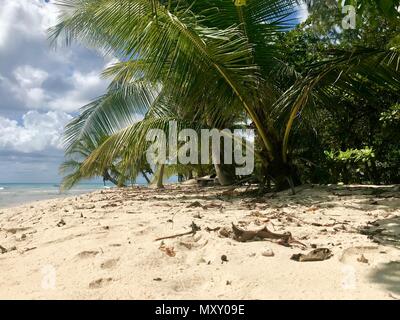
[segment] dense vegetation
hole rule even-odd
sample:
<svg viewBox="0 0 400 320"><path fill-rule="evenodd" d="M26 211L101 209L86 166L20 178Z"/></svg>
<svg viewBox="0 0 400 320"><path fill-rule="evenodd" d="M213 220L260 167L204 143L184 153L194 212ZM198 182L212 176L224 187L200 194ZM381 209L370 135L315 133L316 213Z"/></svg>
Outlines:
<svg viewBox="0 0 400 320"><path fill-rule="evenodd" d="M180 128L226 128L249 127L256 129L256 169L253 177L262 186L271 180L278 189L305 182L324 183L334 182L355 183L399 183L400 139L400 18L397 0L348 0L344 5L354 5L357 11L355 29L342 29L343 12L335 0L307 1L309 19L296 27L293 17L301 0L59 0L62 11L59 24L51 30L51 40L68 44L75 40L117 57L120 61L104 71L104 76L112 78L108 92L83 108L81 114L66 127L66 162L61 168L68 173L63 186L68 188L81 179L97 176L115 180L120 186L134 180L141 173L153 173L160 187L163 176L175 174L187 177L216 173L221 184L237 183L230 166L179 165L150 168L144 155L149 144L145 138L149 128L160 128L168 131L169 120L176 120Z"/></svg>

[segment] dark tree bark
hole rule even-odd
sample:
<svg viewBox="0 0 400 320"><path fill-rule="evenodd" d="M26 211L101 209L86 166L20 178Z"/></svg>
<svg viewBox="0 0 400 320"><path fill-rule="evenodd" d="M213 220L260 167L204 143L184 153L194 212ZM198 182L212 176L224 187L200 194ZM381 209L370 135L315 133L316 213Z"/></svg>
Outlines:
<svg viewBox="0 0 400 320"><path fill-rule="evenodd" d="M147 182L149 185L150 183L151 182L146 173L144 170L141 170L141 172L143 176Z"/></svg>
<svg viewBox="0 0 400 320"><path fill-rule="evenodd" d="M163 164L161 164L159 173L157 181L157 188L162 188L164 187L163 182L164 171L165 165Z"/></svg>
<svg viewBox="0 0 400 320"><path fill-rule="evenodd" d="M125 187L125 184L120 184L116 178L112 177L108 171L109 170L105 170L103 173L103 179L104 185L106 181L110 181L111 182L115 185L118 186Z"/></svg>

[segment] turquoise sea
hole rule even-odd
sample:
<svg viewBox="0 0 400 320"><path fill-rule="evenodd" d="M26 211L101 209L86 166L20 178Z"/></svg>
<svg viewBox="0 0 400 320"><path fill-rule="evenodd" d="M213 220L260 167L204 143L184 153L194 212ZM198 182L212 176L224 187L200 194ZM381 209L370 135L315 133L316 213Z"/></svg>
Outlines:
<svg viewBox="0 0 400 320"><path fill-rule="evenodd" d="M66 192L60 193L59 186L57 183L0 183L0 208L10 207L26 203L42 200L72 196L112 187L111 183L104 186L102 182L94 183L82 183L76 186L72 189Z"/></svg>

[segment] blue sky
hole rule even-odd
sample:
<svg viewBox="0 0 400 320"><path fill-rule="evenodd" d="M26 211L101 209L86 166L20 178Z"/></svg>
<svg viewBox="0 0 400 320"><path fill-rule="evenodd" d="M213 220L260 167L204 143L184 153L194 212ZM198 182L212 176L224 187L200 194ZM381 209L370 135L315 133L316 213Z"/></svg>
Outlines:
<svg viewBox="0 0 400 320"><path fill-rule="evenodd" d="M103 57L96 52L76 45L72 47L55 50L50 48L46 32L47 28L55 24L57 20L57 7L48 0L0 0L0 182L59 182L58 167L63 160L62 141L62 134L64 126L81 107L105 92L108 82L99 76L102 70L115 61L112 57ZM298 15L305 17L306 12L303 8Z"/></svg>
<svg viewBox="0 0 400 320"><path fill-rule="evenodd" d="M63 158L61 138L64 126L78 109L104 92L108 83L99 77L100 72L107 64L112 63L112 57L104 58L94 51L77 46L55 50L51 48L47 39L46 29L57 22L57 9L51 2L43 0L0 0L0 182L54 182L59 180L58 167Z"/></svg>

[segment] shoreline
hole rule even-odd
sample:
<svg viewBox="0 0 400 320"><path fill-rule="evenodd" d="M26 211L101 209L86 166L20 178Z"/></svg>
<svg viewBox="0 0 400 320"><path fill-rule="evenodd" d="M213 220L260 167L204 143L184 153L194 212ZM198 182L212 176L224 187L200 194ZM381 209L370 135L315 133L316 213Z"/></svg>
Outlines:
<svg viewBox="0 0 400 320"><path fill-rule="evenodd" d="M400 194L398 186L303 186L296 188L297 194L291 197L287 191L252 199L243 187L234 189L223 187L204 188L187 185L168 185L163 191L144 187L106 189L60 199L43 200L0 210L0 245L4 250L0 257L0 299L7 299L224 299L396 299L400 297L399 279L400 249L384 237L382 241L361 233L361 229L370 232L377 225L388 233L400 223ZM272 240L241 242L231 236L232 223L245 230L259 230L265 227L277 234L291 233L294 239L307 247L294 242L287 245ZM299 262L291 259L293 255L308 253L315 249L329 249L333 256L323 261ZM193 223L200 228L196 233L155 241L159 238L190 232Z"/></svg>
<svg viewBox="0 0 400 320"><path fill-rule="evenodd" d="M78 188L73 189L62 192L52 184L46 184L31 184L35 186L39 185L40 187L29 188L29 184L12 184L17 186L16 188L4 187L0 191L0 210L10 208L32 204L37 202L55 199L61 199L78 196L91 193L100 190L105 190L112 187L108 186L103 188L100 184L87 185L83 185ZM9 184L1 184L4 185L11 185ZM19 188L18 186L24 186Z"/></svg>

